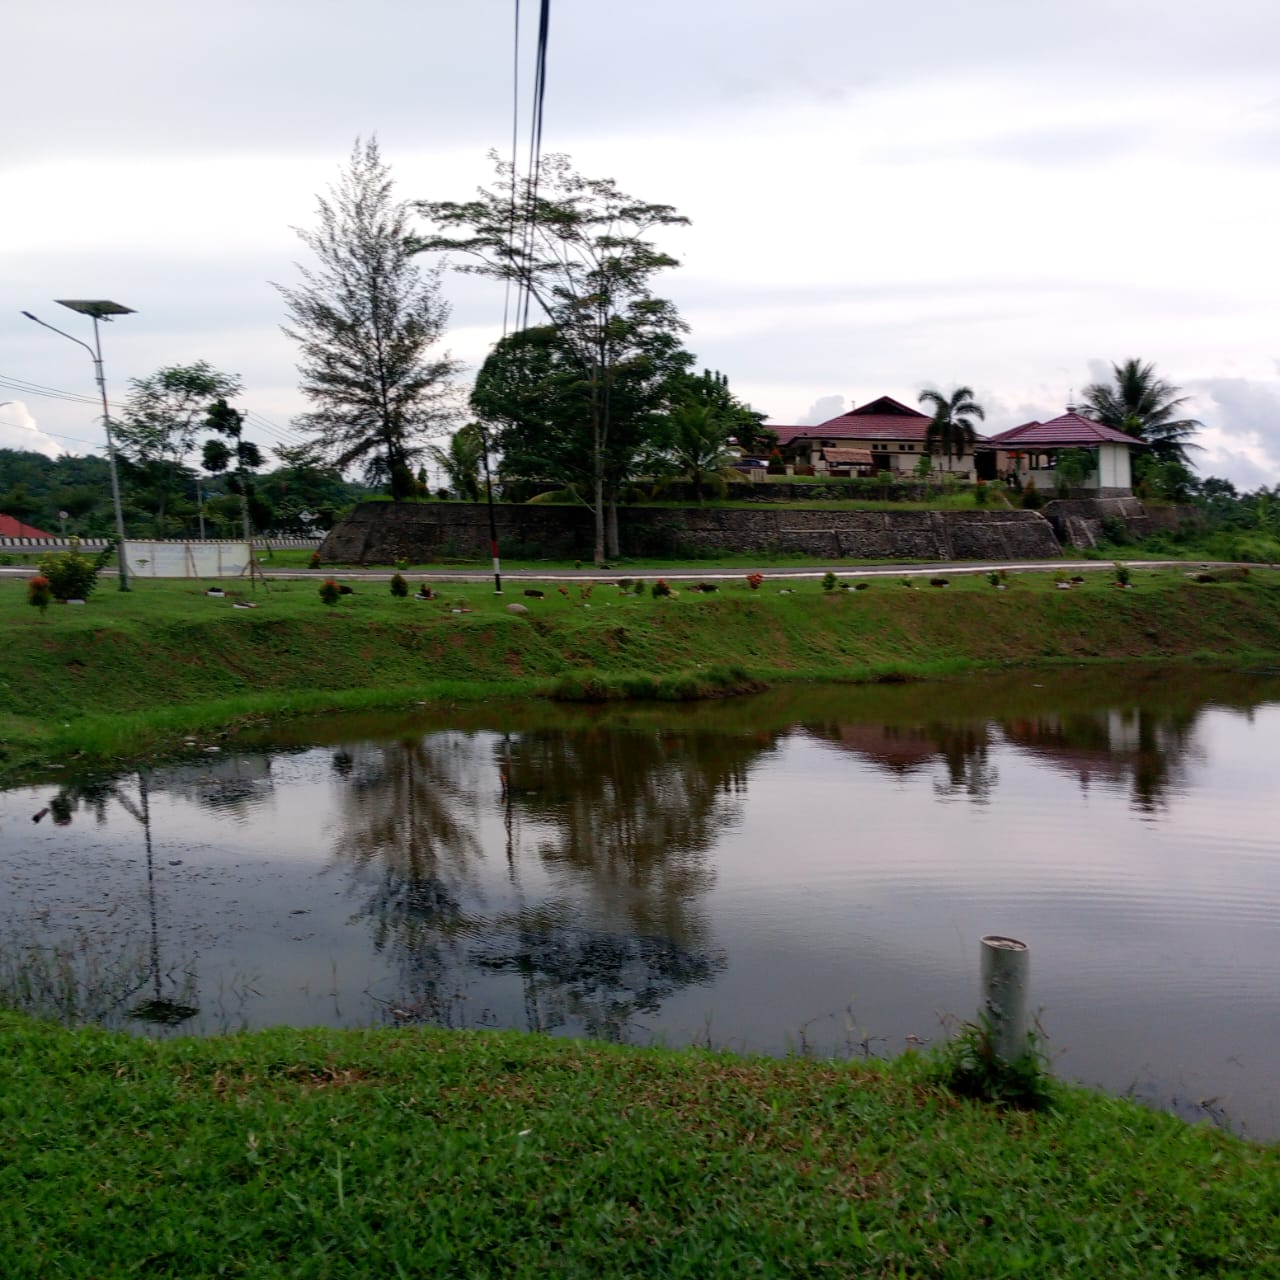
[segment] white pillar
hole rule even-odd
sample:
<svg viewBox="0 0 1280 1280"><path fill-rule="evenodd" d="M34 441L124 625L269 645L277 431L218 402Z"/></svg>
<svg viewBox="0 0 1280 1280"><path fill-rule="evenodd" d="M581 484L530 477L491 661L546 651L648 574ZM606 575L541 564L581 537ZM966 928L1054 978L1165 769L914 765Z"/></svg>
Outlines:
<svg viewBox="0 0 1280 1280"><path fill-rule="evenodd" d="M981 939L982 1016L990 1029L992 1051L998 1060L1008 1065L1029 1052L1029 1022L1027 1010L1027 993L1029 962L1029 951L1026 944L1015 939L989 934Z"/></svg>

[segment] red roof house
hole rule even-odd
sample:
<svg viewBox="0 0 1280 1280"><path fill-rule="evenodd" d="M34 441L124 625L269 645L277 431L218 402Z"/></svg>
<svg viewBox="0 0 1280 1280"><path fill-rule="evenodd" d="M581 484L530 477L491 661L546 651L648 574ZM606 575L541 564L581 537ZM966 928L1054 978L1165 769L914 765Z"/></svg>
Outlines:
<svg viewBox="0 0 1280 1280"><path fill-rule="evenodd" d="M827 449L856 448L870 453L870 470L905 472L914 471L925 448L925 440L931 417L888 396L882 396L816 426L769 426L777 435L781 452L822 470L825 466ZM973 460L938 457L933 460L935 469L966 473Z"/></svg>
<svg viewBox="0 0 1280 1280"><path fill-rule="evenodd" d="M11 537L49 539L54 536L22 522L11 516L0 514L0 537Z"/></svg>

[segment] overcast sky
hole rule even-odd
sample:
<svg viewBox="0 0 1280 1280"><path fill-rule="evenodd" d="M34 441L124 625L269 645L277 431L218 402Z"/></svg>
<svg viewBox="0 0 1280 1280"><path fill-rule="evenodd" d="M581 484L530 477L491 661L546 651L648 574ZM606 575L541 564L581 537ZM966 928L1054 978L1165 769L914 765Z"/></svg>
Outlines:
<svg viewBox="0 0 1280 1280"><path fill-rule="evenodd" d="M845 0L553 0L544 146L645 199L671 203L694 222L664 242L683 264L655 282L690 322L689 347L776 424L815 421L884 393L913 404L922 387L971 384L988 410L989 431L1055 415L1111 362L1137 355L1185 389L1204 424L1200 469L1248 488L1280 482L1280 7L1271 0L985 0L888 6ZM128 379L199 358L245 378L244 406L289 435L290 419L303 408L274 280L292 284L306 252L290 228L313 223L315 197L335 179L357 135L376 133L404 199L464 199L491 174L486 150L511 146L513 0L226 0L214 6L139 0L9 0L0 150L0 377L87 395L95 390L88 356L18 315L23 308L86 339L90 322L52 304L57 297L108 297L138 310L103 329L111 399L124 399ZM0 446L91 451L103 440L92 407L1 388ZM501 329L502 296L484 283L451 275L449 348L475 368ZM523 0L522 99L532 82L534 1Z"/></svg>

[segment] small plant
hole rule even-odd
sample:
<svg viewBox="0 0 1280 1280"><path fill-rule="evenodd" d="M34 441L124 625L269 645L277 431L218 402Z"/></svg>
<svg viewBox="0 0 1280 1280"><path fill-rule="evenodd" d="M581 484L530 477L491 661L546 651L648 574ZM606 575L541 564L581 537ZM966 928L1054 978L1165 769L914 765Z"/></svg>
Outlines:
<svg viewBox="0 0 1280 1280"><path fill-rule="evenodd" d="M986 579L991 586L998 587L1001 585L1001 574L997 571L992 571L986 574Z"/></svg>
<svg viewBox="0 0 1280 1280"><path fill-rule="evenodd" d="M643 596L645 592L646 586L644 579L637 579L634 584L634 590L636 595Z"/></svg>
<svg viewBox="0 0 1280 1280"><path fill-rule="evenodd" d="M393 597L401 599L406 598L409 593L408 583L400 572L396 572L390 580L390 592Z"/></svg>
<svg viewBox="0 0 1280 1280"><path fill-rule="evenodd" d="M763 573L753 572L746 575L746 580L749 587L752 591L758 590L764 581Z"/></svg>
<svg viewBox="0 0 1280 1280"><path fill-rule="evenodd" d="M910 577L903 577L900 581L903 587L909 590L914 588L914 583Z"/></svg>
<svg viewBox="0 0 1280 1280"><path fill-rule="evenodd" d="M49 579L42 574L37 574L28 580L28 603L34 607L39 608L43 617L52 598L52 593Z"/></svg>
<svg viewBox="0 0 1280 1280"><path fill-rule="evenodd" d="M49 553L39 560L39 571L48 581L54 599L63 602L70 600L87 600L95 587L99 573L111 558L115 544L112 540L93 558L80 553L80 539L72 537L69 542L69 550L63 553Z"/></svg>
<svg viewBox="0 0 1280 1280"><path fill-rule="evenodd" d="M341 589L336 581L331 578L326 578L319 587L319 594L322 602L329 606L336 605L341 594Z"/></svg>
<svg viewBox="0 0 1280 1280"><path fill-rule="evenodd" d="M1019 504L1022 509L1039 510L1043 504L1041 496L1034 484L1028 482L1021 492Z"/></svg>
<svg viewBox="0 0 1280 1280"><path fill-rule="evenodd" d="M1013 1062L1003 1062L994 1052L990 1025L984 1018L977 1022L962 1024L958 1034L944 1043L934 1055L932 1075L939 1083L957 1095L1025 1110L1046 1110L1055 1100L1054 1082L1049 1070L1043 1035L1038 1030L1029 1034L1026 1051Z"/></svg>
<svg viewBox="0 0 1280 1280"><path fill-rule="evenodd" d="M310 555L308 563L311 569L316 569L320 568L322 563L320 555L319 549L314 549Z"/></svg>
<svg viewBox="0 0 1280 1280"><path fill-rule="evenodd" d="M989 499L989 493L986 480L978 480L975 484L973 493L975 506L986 506Z"/></svg>
<svg viewBox="0 0 1280 1280"><path fill-rule="evenodd" d="M558 593L563 597L568 598L569 596L569 590L563 585L558 585L557 588Z"/></svg>
<svg viewBox="0 0 1280 1280"><path fill-rule="evenodd" d="M822 586L823 590L829 592L835 590L837 586L837 578L834 572L827 570L822 579Z"/></svg>
<svg viewBox="0 0 1280 1280"><path fill-rule="evenodd" d="M409 567L409 562L407 558L401 557L394 562L397 570L402 571Z"/></svg>
<svg viewBox="0 0 1280 1280"><path fill-rule="evenodd" d="M1117 585L1121 587L1130 587L1132 575L1128 565L1118 562L1114 563L1114 578Z"/></svg>
<svg viewBox="0 0 1280 1280"><path fill-rule="evenodd" d="M663 579L659 579L652 586L651 593L654 598L663 598L670 597L672 593L670 586Z"/></svg>
<svg viewBox="0 0 1280 1280"><path fill-rule="evenodd" d="M414 597L421 600L431 600L437 597L428 582L423 582L420 586L418 591Z"/></svg>
<svg viewBox="0 0 1280 1280"><path fill-rule="evenodd" d="M594 588L593 584L581 588L579 593L580 597L583 601L589 600L592 594Z"/></svg>

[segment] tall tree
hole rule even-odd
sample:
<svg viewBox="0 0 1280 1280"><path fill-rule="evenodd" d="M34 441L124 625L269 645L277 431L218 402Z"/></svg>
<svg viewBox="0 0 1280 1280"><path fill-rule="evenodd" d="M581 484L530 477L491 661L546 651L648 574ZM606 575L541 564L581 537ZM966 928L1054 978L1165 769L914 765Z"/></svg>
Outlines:
<svg viewBox="0 0 1280 1280"><path fill-rule="evenodd" d="M705 368L700 375L689 375L683 380L677 396L680 403L703 405L715 410L716 418L724 424L726 434L746 454L766 454L778 444L777 433L764 425L766 415L754 410L730 390L727 375Z"/></svg>
<svg viewBox="0 0 1280 1280"><path fill-rule="evenodd" d="M1186 469L1191 466L1188 450L1200 447L1191 442L1191 437L1204 426L1197 420L1180 415L1189 397L1179 394L1181 389L1157 376L1153 363L1131 358L1119 364L1112 363L1113 384L1093 383L1084 389L1085 407L1096 420L1145 442L1150 447L1150 456L1159 463L1176 462Z"/></svg>
<svg viewBox="0 0 1280 1280"><path fill-rule="evenodd" d="M423 451L426 437L441 432L448 423L452 377L458 366L448 355L429 355L443 333L449 309L440 296L439 270L422 271L408 242L407 205L394 199L391 173L381 158L375 137L363 143L357 138L348 165L327 198L318 198L319 227L297 233L319 260L316 269L298 265L303 283L294 289L276 285L285 301L290 324L282 330L300 346L301 390L315 408L296 420L299 427L313 434L330 460L340 468L359 463L370 484L387 484L395 500L414 493L413 462Z"/></svg>
<svg viewBox="0 0 1280 1280"><path fill-rule="evenodd" d="M673 305L653 296L649 284L656 273L679 264L652 242L653 231L689 222L670 206L641 201L619 190L613 179L587 179L574 172L566 155L545 156L535 177L519 177L510 164L494 156L498 182L469 202L419 202L416 207L437 229L418 243L421 249L458 253L466 260L457 268L510 283L536 303L577 364L587 397L591 504L596 515L595 563L602 564L606 553L606 510L616 506L617 492L610 482L616 431L615 397L620 371L633 361L643 343L662 331L671 336L686 330Z"/></svg>
<svg viewBox="0 0 1280 1280"><path fill-rule="evenodd" d="M961 385L948 396L931 388L920 393L918 402L932 406L933 414L925 436L926 455L940 454L944 458L963 459L965 452L973 449L977 435L974 419L985 420L985 410L976 402L972 389Z"/></svg>
<svg viewBox="0 0 1280 1280"><path fill-rule="evenodd" d="M666 414L681 386L692 358L664 326L636 333L626 359L615 362L610 375L610 431L602 449L597 447L592 418L592 385L575 353L560 331L548 325L515 332L497 343L478 374L470 402L479 419L493 427L493 445L502 455L502 469L505 476L547 481L572 490L589 504L599 469L603 469L609 554L617 554L616 499L626 482L638 473L653 470L669 440Z"/></svg>
<svg viewBox="0 0 1280 1280"><path fill-rule="evenodd" d="M156 499L156 532L163 537L166 511L173 494L182 487L184 463L195 447L196 437L212 404L220 398L234 397L243 389L239 375L222 373L202 359L189 365L165 366L146 378L131 380L129 396L120 419L112 423L117 449L136 468ZM197 507L203 536L202 498L197 475Z"/></svg>
<svg viewBox="0 0 1280 1280"><path fill-rule="evenodd" d="M205 470L215 474L235 471L228 484L230 491L239 496L243 527L243 535L246 541L251 540L250 506L253 495L250 473L262 465L262 455L256 444L243 438L244 415L230 406L221 398L210 407L206 420L206 426L217 434L205 441L203 448L203 465Z"/></svg>

